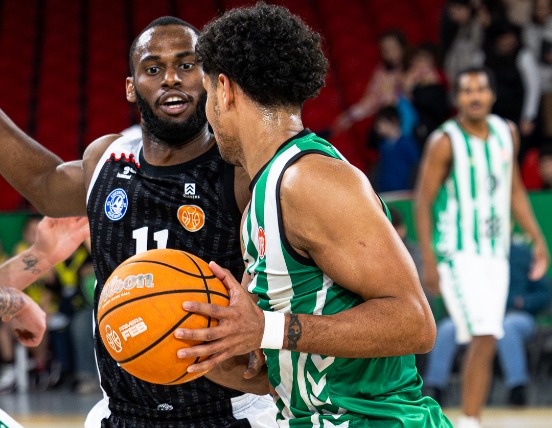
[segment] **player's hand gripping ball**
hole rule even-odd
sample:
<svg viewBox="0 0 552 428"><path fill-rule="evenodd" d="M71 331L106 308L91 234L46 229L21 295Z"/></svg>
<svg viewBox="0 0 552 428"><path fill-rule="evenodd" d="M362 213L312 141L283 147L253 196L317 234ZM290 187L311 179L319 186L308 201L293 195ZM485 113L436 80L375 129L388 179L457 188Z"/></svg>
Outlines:
<svg viewBox="0 0 552 428"><path fill-rule="evenodd" d="M186 312L182 307L182 303L190 300L228 306L229 298L227 290L220 280L215 277L205 261L191 254L181 251L166 249L159 249L145 252L129 258L115 269L103 287L98 306L98 320L101 337L112 358L126 371L138 378L152 383L168 385L181 384L195 379L206 373L187 373L188 366L206 359L208 357L182 359L177 357L177 350L201 342L177 340L172 333L179 327L188 328L204 328L218 325L218 320L207 316Z"/></svg>

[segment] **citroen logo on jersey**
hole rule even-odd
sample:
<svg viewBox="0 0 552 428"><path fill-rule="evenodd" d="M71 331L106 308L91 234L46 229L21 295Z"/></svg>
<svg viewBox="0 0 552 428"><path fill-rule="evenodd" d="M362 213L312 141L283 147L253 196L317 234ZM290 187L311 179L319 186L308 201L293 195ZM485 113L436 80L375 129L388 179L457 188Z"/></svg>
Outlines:
<svg viewBox="0 0 552 428"><path fill-rule="evenodd" d="M258 239L259 253L259 257L261 260L264 259L266 251L266 238L264 229L261 227L259 227L258 232Z"/></svg>
<svg viewBox="0 0 552 428"><path fill-rule="evenodd" d="M186 230L192 232L196 232L204 226L205 222L205 214L203 210L198 206L194 205L182 205L178 210L177 216L179 221Z"/></svg>
<svg viewBox="0 0 552 428"><path fill-rule="evenodd" d="M122 351L122 343L117 333L113 330L109 324L107 324L106 327L106 338L110 347L116 352L118 353Z"/></svg>
<svg viewBox="0 0 552 428"><path fill-rule="evenodd" d="M117 221L121 219L126 213L128 206L128 198L126 193L122 188L117 188L110 193L107 198L104 207L105 213L109 219L113 221Z"/></svg>

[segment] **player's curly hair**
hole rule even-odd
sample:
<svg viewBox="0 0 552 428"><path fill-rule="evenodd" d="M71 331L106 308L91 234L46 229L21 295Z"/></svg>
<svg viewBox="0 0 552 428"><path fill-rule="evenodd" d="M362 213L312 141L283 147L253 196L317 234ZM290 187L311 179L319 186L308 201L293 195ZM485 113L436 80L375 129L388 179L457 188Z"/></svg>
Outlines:
<svg viewBox="0 0 552 428"><path fill-rule="evenodd" d="M259 3L252 7L233 9L208 24L203 30L197 43L196 50L199 60L203 62L203 71L215 81L219 73L223 73L238 84L249 97L260 105L269 107L286 106L301 106L308 98L314 98L325 84L324 80L329 64L322 51L320 35L312 30L299 18L283 7Z"/></svg>

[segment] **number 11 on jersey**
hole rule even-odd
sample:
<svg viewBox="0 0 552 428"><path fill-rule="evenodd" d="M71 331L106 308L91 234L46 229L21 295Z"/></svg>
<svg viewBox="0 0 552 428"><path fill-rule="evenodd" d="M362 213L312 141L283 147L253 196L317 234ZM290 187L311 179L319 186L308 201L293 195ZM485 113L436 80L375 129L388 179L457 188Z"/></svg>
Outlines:
<svg viewBox="0 0 552 428"><path fill-rule="evenodd" d="M136 254L142 253L148 250L148 229L150 229L146 226L141 228L134 230L132 235L136 242ZM156 232L152 235L157 244L157 249L166 249L168 238L169 233L168 229L164 229Z"/></svg>

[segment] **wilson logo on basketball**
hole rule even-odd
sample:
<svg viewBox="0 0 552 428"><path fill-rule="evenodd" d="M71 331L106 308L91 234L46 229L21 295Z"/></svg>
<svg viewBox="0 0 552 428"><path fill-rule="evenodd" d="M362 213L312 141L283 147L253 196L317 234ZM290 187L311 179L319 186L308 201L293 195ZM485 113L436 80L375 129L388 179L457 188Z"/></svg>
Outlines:
<svg viewBox="0 0 552 428"><path fill-rule="evenodd" d="M259 255L260 259L264 259L266 250L266 241L265 232L263 228L259 226L258 235Z"/></svg>
<svg viewBox="0 0 552 428"><path fill-rule="evenodd" d="M118 295L123 291L128 291L137 288L154 288L153 278L153 274L149 273L144 274L130 275L122 279L121 279L116 275L104 285L100 296L99 303L100 307L105 302L109 301L111 297L117 298Z"/></svg>
<svg viewBox="0 0 552 428"><path fill-rule="evenodd" d="M182 205L178 210L178 218L183 227L188 231L193 232L197 232L204 226L205 222L205 214L203 210L198 206L194 205Z"/></svg>

